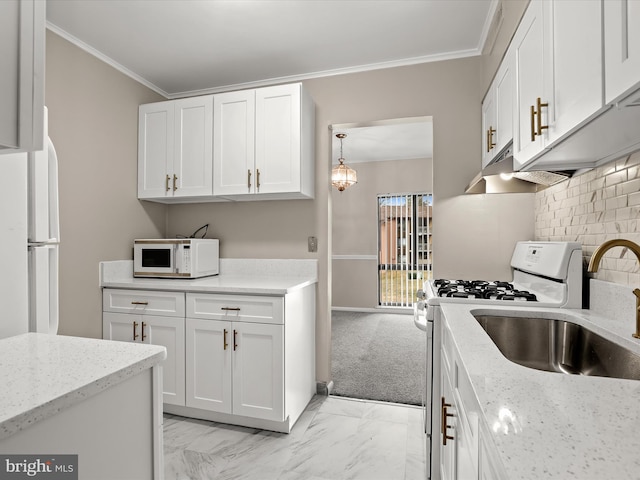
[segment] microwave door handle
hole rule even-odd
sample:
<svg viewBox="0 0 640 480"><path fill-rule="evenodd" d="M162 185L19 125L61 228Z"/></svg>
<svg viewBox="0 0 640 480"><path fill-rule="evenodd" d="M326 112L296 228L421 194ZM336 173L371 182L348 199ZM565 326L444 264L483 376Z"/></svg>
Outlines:
<svg viewBox="0 0 640 480"><path fill-rule="evenodd" d="M174 273L180 273L182 269L182 255L180 255L181 251L180 245L176 244L173 245Z"/></svg>

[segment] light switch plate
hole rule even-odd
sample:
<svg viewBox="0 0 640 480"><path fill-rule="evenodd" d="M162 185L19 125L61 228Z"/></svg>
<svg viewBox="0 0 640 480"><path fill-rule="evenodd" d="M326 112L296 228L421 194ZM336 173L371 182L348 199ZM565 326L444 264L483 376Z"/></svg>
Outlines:
<svg viewBox="0 0 640 480"><path fill-rule="evenodd" d="M311 252L317 252L317 248L318 246L316 237L310 236L312 237L308 237L308 251Z"/></svg>

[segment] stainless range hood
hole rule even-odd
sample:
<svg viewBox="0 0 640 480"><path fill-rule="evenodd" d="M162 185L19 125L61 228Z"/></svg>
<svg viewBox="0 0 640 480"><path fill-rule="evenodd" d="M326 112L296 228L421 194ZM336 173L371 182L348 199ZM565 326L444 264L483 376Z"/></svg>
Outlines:
<svg viewBox="0 0 640 480"><path fill-rule="evenodd" d="M567 179L573 175L574 171L562 171L558 172L542 171L534 171L520 172L514 171L513 158L513 146L511 141L498 156L477 175L473 179L465 189L465 193L471 194L488 193L527 193L536 192Z"/></svg>

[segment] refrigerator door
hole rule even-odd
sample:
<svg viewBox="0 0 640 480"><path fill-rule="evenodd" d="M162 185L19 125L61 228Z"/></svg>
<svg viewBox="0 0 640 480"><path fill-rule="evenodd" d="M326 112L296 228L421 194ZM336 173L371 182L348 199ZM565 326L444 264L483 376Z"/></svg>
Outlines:
<svg viewBox="0 0 640 480"><path fill-rule="evenodd" d="M58 169L56 152L48 136L48 113L45 107L44 136L45 150L28 153L28 177L29 181L28 192L28 213L29 223L28 238L29 256L28 260L29 290L29 327L31 331L56 334L58 329L59 308L58 303L59 239L58 186Z"/></svg>
<svg viewBox="0 0 640 480"><path fill-rule="evenodd" d="M46 245L42 246L29 246L29 330L33 332L56 334L58 330L59 316L58 293L58 261L59 245Z"/></svg>
<svg viewBox="0 0 640 480"><path fill-rule="evenodd" d="M29 327L28 314L28 280L27 276L28 266L26 241L28 225L27 218L27 154L4 154L0 162L0 174L3 180L3 185L0 189L0 249L0 263L2 270L0 277L0 339L28 332Z"/></svg>
<svg viewBox="0 0 640 480"><path fill-rule="evenodd" d="M58 172L57 155L52 143L48 136L47 119L47 110L45 107L45 121L44 125L45 135L44 142L45 150L29 153L29 243L59 243L58 184Z"/></svg>

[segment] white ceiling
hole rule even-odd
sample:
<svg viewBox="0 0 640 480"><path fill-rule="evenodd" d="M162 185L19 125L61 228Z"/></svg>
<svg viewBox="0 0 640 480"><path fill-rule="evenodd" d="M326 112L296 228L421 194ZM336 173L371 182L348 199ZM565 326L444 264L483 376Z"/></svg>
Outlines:
<svg viewBox="0 0 640 480"><path fill-rule="evenodd" d="M480 55L492 20L500 0L47 0L47 21L48 28L167 98L175 98L249 88L316 77ZM432 137L430 117L425 125L423 119L408 119L357 125L335 126L333 133L344 132L349 136L344 140L344 155L347 164L371 161L432 157ZM336 163L339 156L339 143L334 136L332 160Z"/></svg>
<svg viewBox="0 0 640 480"><path fill-rule="evenodd" d="M47 21L50 29L104 60L168 98L232 90L321 76L476 55L480 55L498 0L47 0Z"/></svg>
<svg viewBox="0 0 640 480"><path fill-rule="evenodd" d="M340 141L334 136L339 133L344 133L348 135L343 140L343 154L344 162L348 165L365 162L432 158L433 144L432 117L415 117L411 118L375 122L359 125L350 124L332 125L332 163L337 164L340 157Z"/></svg>

